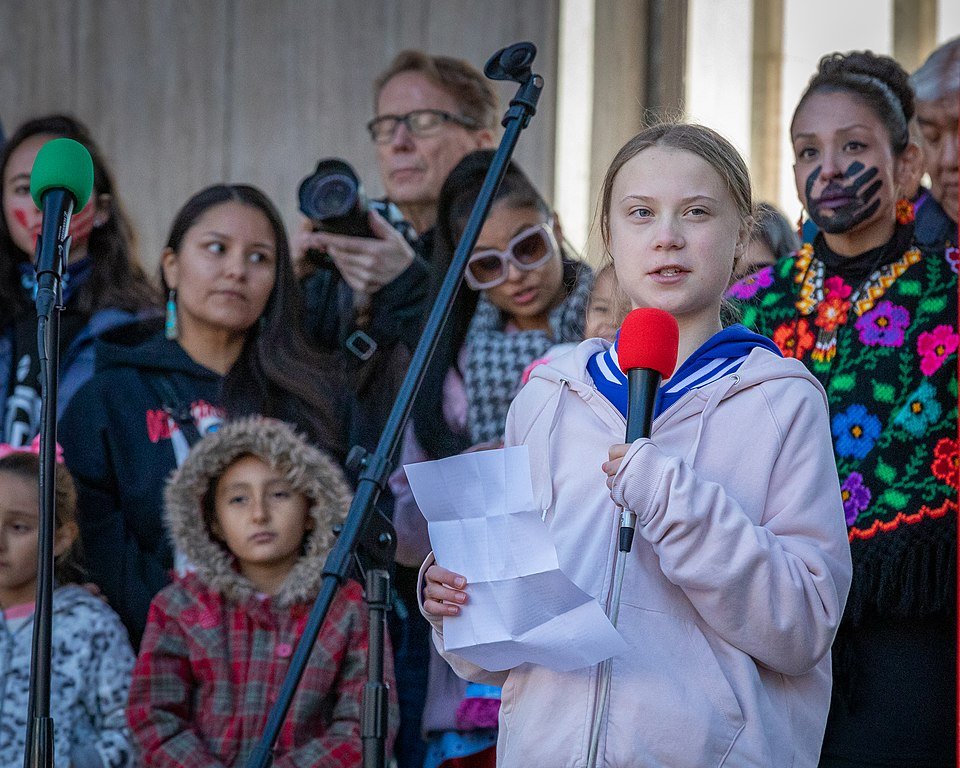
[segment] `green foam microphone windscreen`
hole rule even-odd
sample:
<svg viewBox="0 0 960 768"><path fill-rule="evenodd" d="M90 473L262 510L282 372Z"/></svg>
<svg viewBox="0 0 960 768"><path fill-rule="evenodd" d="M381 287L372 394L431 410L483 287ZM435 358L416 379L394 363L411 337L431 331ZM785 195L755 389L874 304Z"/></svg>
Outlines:
<svg viewBox="0 0 960 768"><path fill-rule="evenodd" d="M85 206L90 197L93 187L93 163L89 152L83 145L76 141L66 138L56 138L43 145L38 153L31 172L30 187L32 197L38 208L42 209L42 195L52 189L66 189L75 199L75 210L79 211Z"/></svg>

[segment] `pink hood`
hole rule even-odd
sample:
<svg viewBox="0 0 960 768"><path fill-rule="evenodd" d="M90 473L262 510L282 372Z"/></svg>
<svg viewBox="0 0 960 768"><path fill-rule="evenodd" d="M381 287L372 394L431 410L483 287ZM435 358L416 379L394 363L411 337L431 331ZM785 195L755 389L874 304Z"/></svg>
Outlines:
<svg viewBox="0 0 960 768"><path fill-rule="evenodd" d="M609 713L601 733L599 765L677 768L713 766L816 766L829 706L831 681L830 648L843 610L852 571L824 391L802 364L757 348L737 372L689 393L654 421L652 437L633 444L614 483L613 496L638 515L637 536L626 566L618 626L631 651L613 660ZM553 362L537 367L513 404L507 422L506 443L529 445L534 487L566 575L607 606L611 590L619 517L600 468L610 445L623 442L625 419L592 385L585 362L607 343L592 338ZM584 767L599 684L598 667L563 674L531 664L493 675L445 653L462 677L503 685L498 766ZM435 624L437 645L442 651L442 626Z"/></svg>

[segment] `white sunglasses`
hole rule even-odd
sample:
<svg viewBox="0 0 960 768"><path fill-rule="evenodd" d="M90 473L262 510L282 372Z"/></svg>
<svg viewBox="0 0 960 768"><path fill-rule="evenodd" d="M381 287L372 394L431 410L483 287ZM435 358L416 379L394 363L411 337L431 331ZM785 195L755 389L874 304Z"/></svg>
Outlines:
<svg viewBox="0 0 960 768"><path fill-rule="evenodd" d="M475 252L469 257L464 278L469 287L475 290L485 290L501 284L507 280L510 262L514 264L520 271L531 271L544 265L560 251L553 231L552 222L546 222L530 227L522 231L512 238L504 251L489 249Z"/></svg>

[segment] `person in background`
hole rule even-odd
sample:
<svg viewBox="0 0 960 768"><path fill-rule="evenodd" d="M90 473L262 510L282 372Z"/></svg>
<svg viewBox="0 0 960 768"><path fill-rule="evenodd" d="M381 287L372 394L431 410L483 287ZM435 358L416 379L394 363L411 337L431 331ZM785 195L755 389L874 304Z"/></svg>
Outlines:
<svg viewBox="0 0 960 768"><path fill-rule="evenodd" d="M613 264L608 261L596 272L587 305L584 322L584 338L601 338L614 343L619 328L629 310L629 302L618 285ZM561 355L571 351L577 347L579 342L566 342L552 347L541 357L530 363L525 369L521 377L522 384L526 384L533 369L538 365L546 363Z"/></svg>
<svg viewBox="0 0 960 768"><path fill-rule="evenodd" d="M79 526L90 574L127 626L135 646L139 645L151 598L169 582L176 554L162 526L162 488L168 476L185 458L192 443L219 426L224 417L263 413L295 424L319 446L341 460L346 455L344 419L351 402L338 365L310 347L303 336L296 283L283 224L275 207L261 191L247 185L215 185L193 195L175 216L161 259L161 282L167 297L166 320L149 321L102 340L97 349L97 374L76 394L59 427L64 454L78 485Z"/></svg>
<svg viewBox="0 0 960 768"><path fill-rule="evenodd" d="M413 246L378 214L370 213L370 222L375 238L362 238L316 231L314 222L305 219L294 240L297 263L304 265L311 250L326 253L336 267L335 274L321 273L305 281L310 328L316 341L329 348L341 343L359 328L381 346L399 336L410 349L417 343L427 267L432 258L433 233L440 189L452 168L471 150L493 146L497 120L498 99L487 78L464 60L409 50L400 52L374 83L374 118L366 125L375 148L386 200L396 206L415 233ZM330 279L336 279L335 300L318 307L316 299L328 296ZM365 305L365 324L358 326L355 307Z"/></svg>
<svg viewBox="0 0 960 768"><path fill-rule="evenodd" d="M910 78L910 84L915 93L915 115L909 125L911 140L923 150L924 163L918 168L912 178L904 181L902 216L909 216L908 202L912 203L914 222L914 236L918 244L935 249L943 248L956 249L958 242L957 218L960 207L958 196L958 126L960 119L960 37L948 41L936 49ZM803 240L812 243L817 232L817 224L809 217L803 224ZM920 184L925 171L929 175L930 188ZM960 261L955 250L950 250L952 263Z"/></svg>
<svg viewBox="0 0 960 768"><path fill-rule="evenodd" d="M800 245L798 236L785 216L772 204L762 202L757 204L754 216L756 221L755 228L746 252L738 262L735 278L739 279L774 264L779 258L793 253Z"/></svg>
<svg viewBox="0 0 960 768"><path fill-rule="evenodd" d="M920 132L920 143L931 184L929 191L916 204L916 234L919 241L935 247L945 244L955 249L958 244L957 228L960 188L958 184L958 127L960 123L960 37L956 37L937 48L909 79L916 95L916 117Z"/></svg>
<svg viewBox="0 0 960 768"><path fill-rule="evenodd" d="M744 301L744 322L773 339L785 356L802 361L826 390L831 412L831 435L854 569L851 591L834 649L834 694L820 761L823 768L953 766L955 758L956 686L957 354L957 276L948 251L918 243L909 199L923 157L908 135L914 100L906 72L893 59L866 52L824 56L801 99L791 121L797 194L820 233L773 267L764 280L745 279L731 287L730 296Z"/></svg>
<svg viewBox="0 0 960 768"><path fill-rule="evenodd" d="M493 146L498 122L498 98L489 80L471 64L459 58L402 50L375 80L373 91L374 114L367 127L376 156L387 202L397 207L404 218L409 239L374 211L369 216L374 238L352 237L314 231L316 224L305 219L293 240L306 306L306 323L310 339L322 349L342 352L358 405L349 427L349 444L375 449L429 312L432 298L434 228L440 189L452 168L470 151ZM415 589L416 571L398 563L393 580L402 607L389 615L396 653L402 717L396 752L399 768L421 768L425 748L419 737L428 657L428 627L417 614ZM392 516L393 496L385 491L377 505L384 514ZM308 254L322 251L327 268L317 269Z"/></svg>
<svg viewBox="0 0 960 768"><path fill-rule="evenodd" d="M482 444L501 442L508 407L521 386L525 368L557 344L581 339L593 280L592 270L565 250L558 217L516 163L509 164L467 266L465 278L454 301L454 309L433 356L408 424L400 464L443 458ZM441 192L436 245L436 264L450 263L494 154L486 149L466 156L451 173ZM408 490L401 470L391 480L398 497L395 519L398 530L398 561L411 564L421 562L429 550L424 519ZM437 273L438 282L445 269Z"/></svg>
<svg viewBox="0 0 960 768"><path fill-rule="evenodd" d="M402 51L374 82L374 118L366 125L375 149L387 202L397 207L410 231L407 238L374 210L369 217L374 237L357 237L316 231L316 223L304 218L294 240L297 262L308 275L302 282L307 306L307 325L312 339L324 349L344 349L365 383L369 379L394 382L391 386L368 395L361 386L358 395L373 415L357 437L378 436L410 355L419 338L421 323L427 313L436 208L440 189L450 170L470 151L494 145L498 102L489 80L464 60L410 50ZM334 269L312 269L309 253L324 253Z"/></svg>
<svg viewBox="0 0 960 768"><path fill-rule="evenodd" d="M80 142L90 153L95 171L92 198L71 218L69 259L62 281L63 310L60 314L59 379L57 413L62 416L75 392L94 374L94 343L103 333L158 311L159 299L136 258L134 231L124 211L104 155L83 123L65 115L51 115L28 120L14 131L0 153L2 213L0 217L0 439L14 445L27 445L39 431L41 410L39 366L34 301L36 278L33 261L43 216L30 195L30 174L39 149L51 139L68 138Z"/></svg>
<svg viewBox="0 0 960 768"><path fill-rule="evenodd" d="M77 560L76 491L60 455L53 474L56 482L54 535L55 583L52 607L52 657L50 715L54 722L53 756L55 768L132 768L136 765L134 745L123 716L134 658L127 634L117 615L102 601L78 584L85 579ZM0 444L0 691L0 765L22 766L27 746L28 714L38 566L39 496L37 481L40 465L38 438L27 448Z"/></svg>
<svg viewBox="0 0 960 768"><path fill-rule="evenodd" d="M438 345L414 407L412 421L405 436L400 464L441 458L479 446L489 447L501 444L508 406L521 385L524 368L559 343L581 340L586 307L592 281L592 271L565 251L558 217L518 166L509 164L467 266L464 281L455 299L453 314ZM429 744L425 768L455 765L465 768L494 765L499 690L467 685L433 652L422 728ZM441 191L436 229L435 265L449 264L493 158L492 150L481 150L467 155L450 173ZM394 518L398 537L397 561L414 568L430 550L426 523L410 492L403 470L398 470L390 481L397 499ZM436 271L438 281L446 269Z"/></svg>
<svg viewBox="0 0 960 768"><path fill-rule="evenodd" d="M335 540L334 526L343 522L351 498L350 489L338 464L280 421L255 417L236 420L199 442L167 485L165 515L172 538L195 567L162 590L152 601L146 631L133 676L127 714L144 766L244 766L260 738L323 579L323 564ZM369 625L360 585L350 579L338 590L299 684L272 756L275 768L311 766L360 767L362 700L366 679ZM398 717L389 643L384 668L390 704L386 751L389 756Z"/></svg>
<svg viewBox="0 0 960 768"><path fill-rule="evenodd" d="M608 261L596 272L587 307L584 328L584 338L601 338L612 342L629 309L629 301L620 287L613 264Z"/></svg>

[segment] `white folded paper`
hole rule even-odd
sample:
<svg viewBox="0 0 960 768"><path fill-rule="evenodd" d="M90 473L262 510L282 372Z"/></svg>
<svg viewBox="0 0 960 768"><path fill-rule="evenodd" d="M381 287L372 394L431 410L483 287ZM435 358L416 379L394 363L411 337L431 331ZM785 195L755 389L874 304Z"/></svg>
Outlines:
<svg viewBox="0 0 960 768"><path fill-rule="evenodd" d="M527 446L485 451L405 466L407 477L418 506L428 522L430 539L438 564L466 577L469 599L458 617L443 617L444 648L489 671L506 670L523 663L536 663L562 672L589 666L627 650L627 646L594 598L584 592L560 571L556 549L549 531L535 507Z"/></svg>

